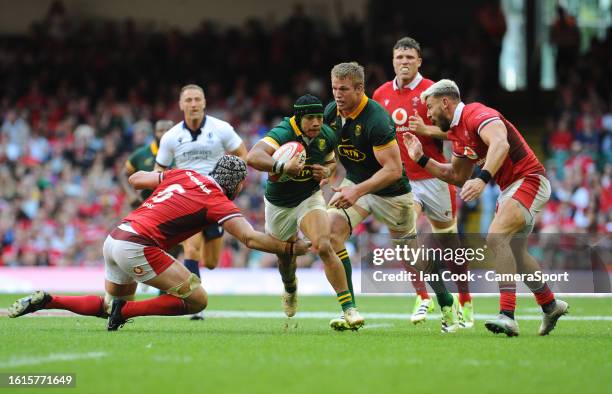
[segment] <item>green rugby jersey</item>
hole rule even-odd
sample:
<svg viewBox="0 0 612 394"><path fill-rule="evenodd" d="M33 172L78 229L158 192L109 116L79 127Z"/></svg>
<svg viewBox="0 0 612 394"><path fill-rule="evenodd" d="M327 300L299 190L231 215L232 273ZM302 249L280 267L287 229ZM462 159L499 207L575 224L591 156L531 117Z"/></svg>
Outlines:
<svg viewBox="0 0 612 394"><path fill-rule="evenodd" d="M155 159L158 149L157 143L154 140L150 145L145 145L139 148L130 155L125 164L125 167L132 173L142 170L143 171L153 171L155 163ZM144 200L150 196L153 190L147 189L140 190L141 198Z"/></svg>
<svg viewBox="0 0 612 394"><path fill-rule="evenodd" d="M293 141L297 141L305 147L306 155L306 163L300 175L286 182L277 182L267 181L265 192L266 199L271 203L277 206L290 208L295 207L320 189L319 182L312 179L312 164L322 164L334 160L334 149L337 144L335 135L331 128L324 124L319 135L311 140L302 133L295 121L295 117L285 119L267 133L263 141L277 149L284 144Z"/></svg>
<svg viewBox="0 0 612 394"><path fill-rule="evenodd" d="M358 107L346 119L344 126L335 102L328 103L324 115L324 121L334 130L336 137L340 139L337 148L339 158L346 170L348 179L356 184L366 181L382 168L374 155L374 151L384 149L397 143L394 123L385 109L376 102L364 95ZM398 196L411 191L410 185L404 171L401 180L371 194L382 196Z"/></svg>

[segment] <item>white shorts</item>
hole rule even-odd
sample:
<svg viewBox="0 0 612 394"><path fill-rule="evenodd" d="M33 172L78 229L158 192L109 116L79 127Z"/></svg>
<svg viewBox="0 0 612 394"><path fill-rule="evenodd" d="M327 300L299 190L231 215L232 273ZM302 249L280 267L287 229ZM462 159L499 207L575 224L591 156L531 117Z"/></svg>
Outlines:
<svg viewBox="0 0 612 394"><path fill-rule="evenodd" d="M546 203L549 199L551 194L551 188L549 180L545 176L537 174L531 174L518 180L509 185L506 189L502 191L498 198L496 211L507 199L512 198L519 202L522 209L526 224L522 232L524 234L530 234L533 230L536 214L541 211Z"/></svg>
<svg viewBox="0 0 612 394"><path fill-rule="evenodd" d="M392 231L401 234L402 237L416 235L416 216L413 207L413 198L411 192L399 196L385 197L372 194L367 194L359 198L354 205L356 205L374 216L377 220L385 224ZM345 218L349 223L351 231L364 219L355 208L351 207L347 209L340 209L333 207L328 207L328 214L337 214ZM339 186L353 186L353 182L345 178Z"/></svg>
<svg viewBox="0 0 612 394"><path fill-rule="evenodd" d="M427 179L410 181L414 202L420 204L423 212L428 218L441 222L451 222L456 216L456 188L453 186L437 178L431 178Z"/></svg>
<svg viewBox="0 0 612 394"><path fill-rule="evenodd" d="M117 284L129 284L135 282L145 282L152 279L166 270L175 260L173 257L154 244L151 240L139 234L127 223L123 223L111 232L104 242L103 251L106 279L111 282Z"/></svg>
<svg viewBox="0 0 612 394"><path fill-rule="evenodd" d="M308 198L301 202L298 206L291 208L275 206L264 197L265 207L265 231L269 234L280 240L286 241L298 233L300 223L304 216L311 211L319 209L326 212L326 205L321 189Z"/></svg>

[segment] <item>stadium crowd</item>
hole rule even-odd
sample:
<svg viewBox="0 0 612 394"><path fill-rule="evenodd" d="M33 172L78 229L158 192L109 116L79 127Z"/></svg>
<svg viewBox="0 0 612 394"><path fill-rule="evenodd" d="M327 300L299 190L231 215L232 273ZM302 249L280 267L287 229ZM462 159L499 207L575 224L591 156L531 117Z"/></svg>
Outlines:
<svg viewBox="0 0 612 394"><path fill-rule="evenodd" d="M370 26L340 12L337 31L305 15L300 6L288 20L271 26L253 18L239 28L222 29L207 21L189 35L174 29L166 32L140 30L133 22L69 21L60 2L54 4L44 19L32 27L30 35L0 37L0 186L0 265L101 265L101 246L107 233L130 209L117 179L130 151L150 141L153 122L159 119L181 120L177 100L180 85L190 81L204 82L208 114L230 121L249 148L272 126L291 111L294 98L308 91L330 101L329 68L337 61L355 58L366 66L368 94L388 78L390 43L400 35L369 35ZM611 36L605 41L592 41L589 51L564 66L556 105L549 118L550 134L542 144L548 159L548 174L553 186L553 196L542 215L539 232L612 232L612 104L606 70L610 70ZM434 78L453 76L464 88L464 102L478 100L483 89L477 77L491 51L480 41L478 29L465 37L427 44L423 73ZM248 185L237 201L248 220L263 230L263 206L262 191L265 175L250 170ZM274 265L274 257L245 249L227 236L220 267ZM495 193L492 189L488 201L482 203L483 217L492 213ZM366 223L357 231L381 230L376 223ZM314 259L306 258L301 264L310 265Z"/></svg>

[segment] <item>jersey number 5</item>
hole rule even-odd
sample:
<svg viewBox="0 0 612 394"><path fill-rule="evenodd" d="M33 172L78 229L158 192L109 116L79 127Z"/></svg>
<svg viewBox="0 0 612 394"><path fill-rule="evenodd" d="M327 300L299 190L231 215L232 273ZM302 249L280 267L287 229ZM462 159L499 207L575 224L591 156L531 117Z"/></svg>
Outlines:
<svg viewBox="0 0 612 394"><path fill-rule="evenodd" d="M181 185L177 184L173 184L161 191L154 197L152 199L153 202L158 203L162 202L172 197L175 191L181 194L185 193L184 189Z"/></svg>

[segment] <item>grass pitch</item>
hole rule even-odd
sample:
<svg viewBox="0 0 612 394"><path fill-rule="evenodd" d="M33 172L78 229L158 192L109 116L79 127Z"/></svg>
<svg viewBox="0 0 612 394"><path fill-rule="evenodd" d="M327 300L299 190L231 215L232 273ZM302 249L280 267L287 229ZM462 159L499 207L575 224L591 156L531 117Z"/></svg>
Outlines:
<svg viewBox="0 0 612 394"><path fill-rule="evenodd" d="M280 313L280 297L250 296L213 296L209 300L208 317L203 321L190 321L185 317L162 317L138 318L117 332L106 332L104 320L88 317L22 317L14 320L0 315L0 372L37 373L76 373L77 388L56 389L0 389L1 392L132 393L376 393L608 393L612 382L612 298L567 298L570 304L570 318L563 318L549 337L537 337L539 308L531 298L519 298L517 313L522 334L517 339L494 335L485 330L482 319L477 320L475 328L454 334L440 334L437 313L423 325L415 327L408 321L413 299L406 297L358 297L359 308L367 319L365 328L357 332L333 332L328 327L329 318L339 309L334 297L301 297L298 314L289 328ZM497 298L475 298L476 314L495 314L497 309ZM0 295L0 309L5 310L19 295Z"/></svg>

